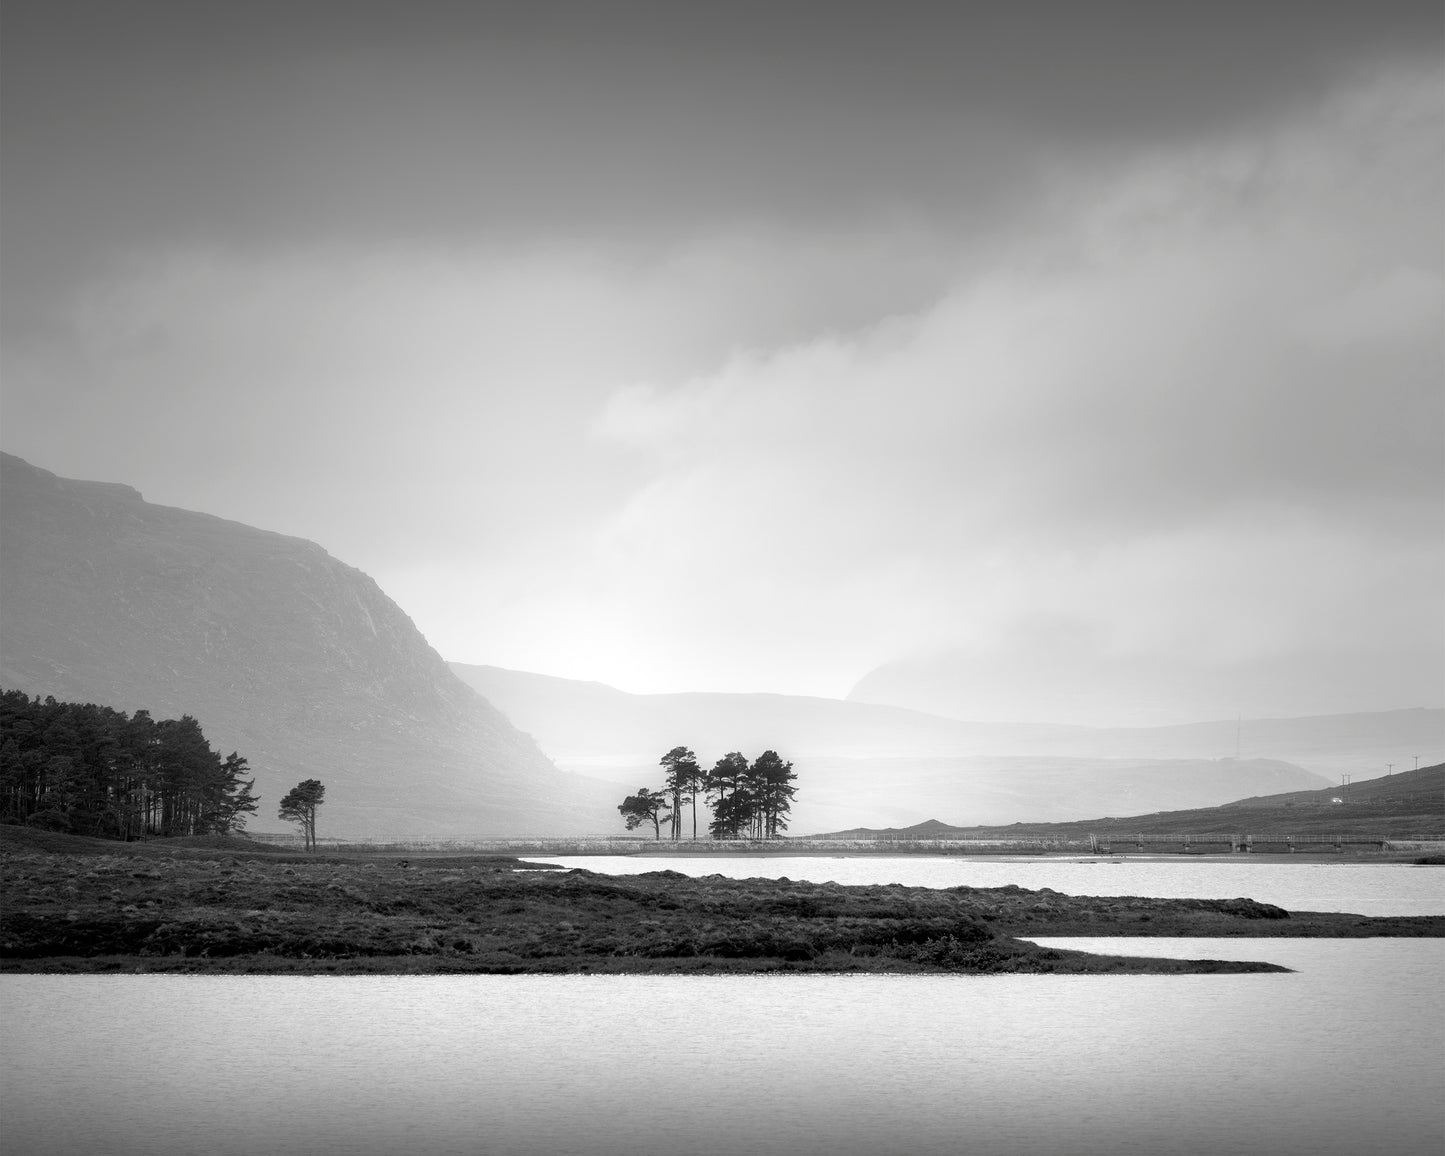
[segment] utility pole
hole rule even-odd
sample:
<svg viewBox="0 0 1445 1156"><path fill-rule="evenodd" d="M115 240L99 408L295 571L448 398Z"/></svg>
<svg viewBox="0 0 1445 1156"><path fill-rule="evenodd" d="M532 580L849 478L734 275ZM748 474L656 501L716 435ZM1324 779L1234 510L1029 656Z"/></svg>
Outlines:
<svg viewBox="0 0 1445 1156"><path fill-rule="evenodd" d="M1418 770L1418 765L1420 756L1418 754L1414 756L1415 768L1413 769Z"/></svg>
<svg viewBox="0 0 1445 1156"><path fill-rule="evenodd" d="M1392 775L1394 763L1387 763L1387 776Z"/></svg>

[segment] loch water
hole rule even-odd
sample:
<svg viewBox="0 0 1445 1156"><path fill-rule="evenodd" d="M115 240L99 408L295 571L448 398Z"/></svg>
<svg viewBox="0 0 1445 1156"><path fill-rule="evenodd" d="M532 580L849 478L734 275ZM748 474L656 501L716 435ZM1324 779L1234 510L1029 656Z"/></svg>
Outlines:
<svg viewBox="0 0 1445 1156"><path fill-rule="evenodd" d="M1295 969L1287 974L1177 976L347 977L0 976L0 1148L9 1156L68 1156L73 1153L364 1156L374 1153L641 1156L667 1153L936 1154L1133 1153L1308 1154L1437 1152L1445 1145L1445 940L1220 940L1074 939L1047 942L1105 952L1270 960ZM1424 890L1409 904L1445 909L1445 872L1394 866L1397 891ZM1271 886L1295 888L1305 864L1256 866L1253 885L1223 890L1271 901ZM1323 896L1295 908L1329 909Z"/></svg>
<svg viewBox="0 0 1445 1156"><path fill-rule="evenodd" d="M1235 855L1224 859L1185 856L985 857L913 855L883 856L687 855L671 856L627 856L527 857L530 861L617 875L670 870L698 878L717 873L732 878L766 877L857 885L896 883L931 888L1020 886L1029 889L1049 888L1070 895L1224 899L1244 897L1298 911L1343 911L1373 916L1445 914L1445 869L1410 864L1307 860L1286 856Z"/></svg>

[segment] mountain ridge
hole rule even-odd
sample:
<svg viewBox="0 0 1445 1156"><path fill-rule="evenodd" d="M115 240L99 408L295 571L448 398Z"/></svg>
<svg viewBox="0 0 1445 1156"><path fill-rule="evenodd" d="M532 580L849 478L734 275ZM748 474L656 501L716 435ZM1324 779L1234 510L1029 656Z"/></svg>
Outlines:
<svg viewBox="0 0 1445 1156"><path fill-rule="evenodd" d="M638 759L682 741L701 748L711 741L729 749L759 742L778 747L795 742L808 753L831 757L958 757L988 755L1069 756L1096 758L1267 758L1296 763L1322 776L1360 772L1363 759L1377 757L1381 772L1392 759L1400 763L1433 750L1445 750L1445 709L1411 708L1379 712L1250 719L1221 719L1161 726L1108 728L1072 725L971 722L899 706L808 696L698 692L638 695L605 684L490 666L451 662L452 670L530 732L558 762ZM696 733L702 707L716 736ZM725 729L736 720L746 724L741 731Z"/></svg>

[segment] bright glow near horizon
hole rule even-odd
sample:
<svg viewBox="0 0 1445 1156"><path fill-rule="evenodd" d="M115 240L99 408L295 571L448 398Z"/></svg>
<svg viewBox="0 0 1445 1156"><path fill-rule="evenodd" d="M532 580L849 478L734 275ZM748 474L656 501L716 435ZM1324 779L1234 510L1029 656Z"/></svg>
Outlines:
<svg viewBox="0 0 1445 1156"><path fill-rule="evenodd" d="M825 26L739 12L735 27L704 14L544 26L519 15L343 18L319 4L293 20L274 5L221 34L182 12L162 23L81 5L96 35L78 42L46 4L6 12L4 448L58 474L134 484L146 497L309 538L375 577L447 658L603 681L630 691L731 690L866 696L973 718L1123 724L1445 704L1445 367L1441 30L1430 4L1256 12L1153 16L1135 5L1059 6L966 35L959 16L836 12Z"/></svg>

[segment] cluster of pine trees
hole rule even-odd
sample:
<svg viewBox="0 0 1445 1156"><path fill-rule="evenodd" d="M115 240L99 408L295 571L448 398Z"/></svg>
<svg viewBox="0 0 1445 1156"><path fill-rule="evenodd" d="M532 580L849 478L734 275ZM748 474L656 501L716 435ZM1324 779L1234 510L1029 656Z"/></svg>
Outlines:
<svg viewBox="0 0 1445 1156"><path fill-rule="evenodd" d="M710 770L703 770L692 750L678 745L659 760L667 775L660 792L643 787L617 807L630 831L649 821L654 827L655 838L660 839L663 823L669 824L671 840L682 839L683 806L691 806L693 839L697 839L697 800L702 795L713 813L707 829L713 839L772 839L787 829L787 819L796 790L792 762L785 762L775 751L769 750L750 763L740 752L731 752L718 760Z"/></svg>
<svg viewBox="0 0 1445 1156"><path fill-rule="evenodd" d="M246 760L235 752L225 758L211 749L194 717L154 721L144 709L132 715L107 707L31 697L20 691L0 691L0 820L33 824L76 833L122 839L224 833L239 829L258 806Z"/></svg>

